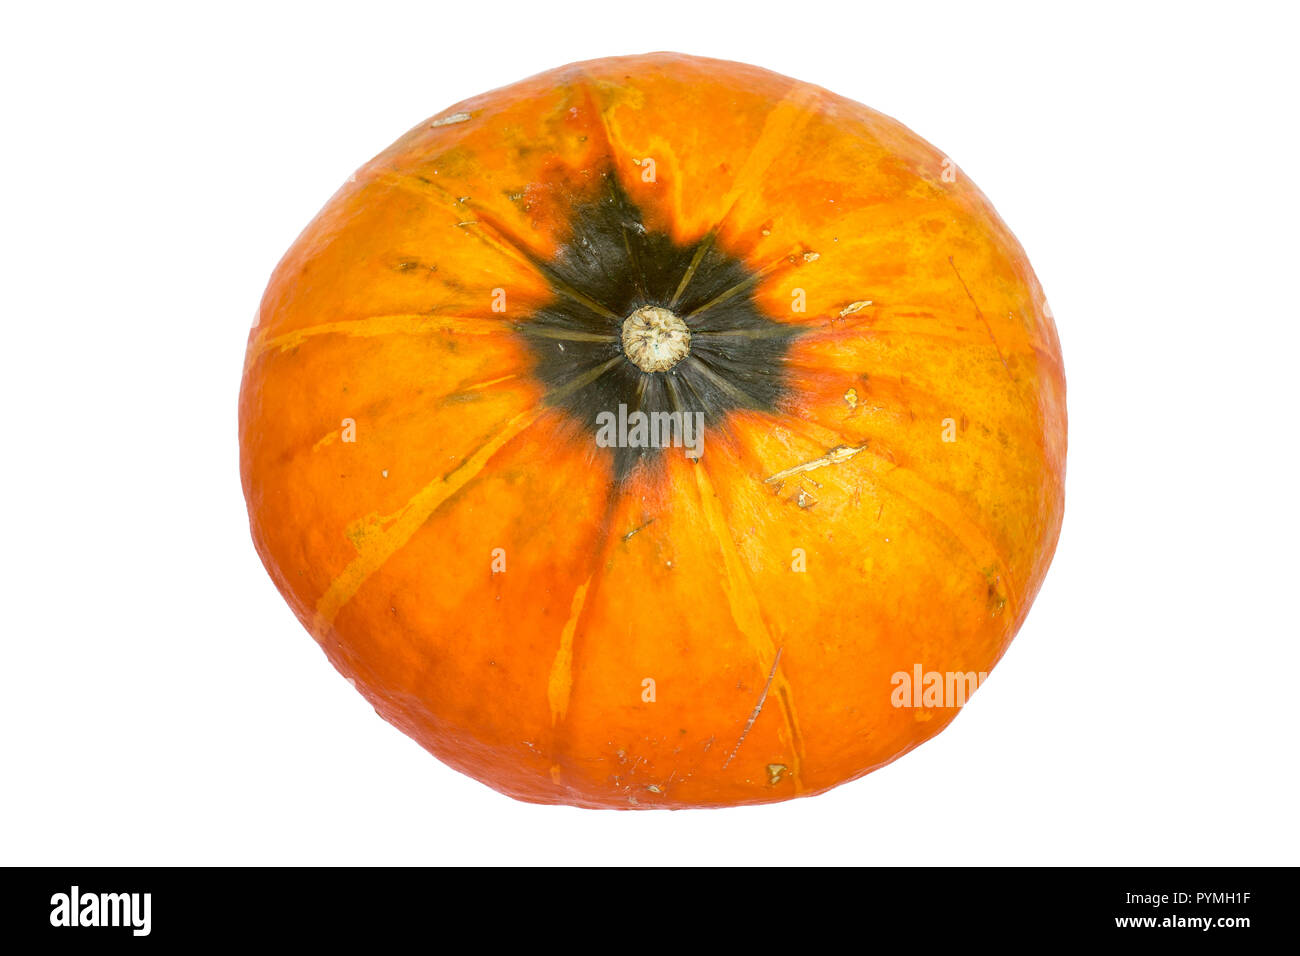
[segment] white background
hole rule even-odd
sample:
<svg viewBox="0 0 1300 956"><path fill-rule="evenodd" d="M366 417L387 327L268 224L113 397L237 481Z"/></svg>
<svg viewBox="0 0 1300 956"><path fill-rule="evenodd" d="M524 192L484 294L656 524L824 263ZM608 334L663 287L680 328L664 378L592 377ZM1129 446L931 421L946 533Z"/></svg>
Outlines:
<svg viewBox="0 0 1300 956"><path fill-rule="evenodd" d="M1283 4L1079 4L1071 13L1046 4L680 3L353 3L7 7L0 33L4 469L0 862L41 864L426 863L1297 864L1297 382L1298 250L1295 11ZM446 768L385 722L335 673L277 593L252 549L237 473L236 401L247 331L270 271L295 237L351 171L417 122L461 99L570 61L660 49L747 61L827 87L898 118L944 151L985 191L1026 248L1057 316L1069 384L1070 446L1066 522L1054 566L1020 636L981 692L944 734L889 767L818 798L730 811L615 813L522 805Z"/></svg>

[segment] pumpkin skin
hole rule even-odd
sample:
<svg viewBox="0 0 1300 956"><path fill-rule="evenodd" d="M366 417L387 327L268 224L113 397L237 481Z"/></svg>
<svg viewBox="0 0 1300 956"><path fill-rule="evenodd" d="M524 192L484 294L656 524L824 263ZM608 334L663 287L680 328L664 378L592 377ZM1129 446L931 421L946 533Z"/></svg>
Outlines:
<svg viewBox="0 0 1300 956"><path fill-rule="evenodd" d="M1046 572L1061 528L1066 447L1065 383L1056 327L1024 252L982 194L936 150L894 120L824 90L746 65L667 53L577 63L461 103L416 127L348 179L276 268L251 331L240 398L241 469L253 540L277 587L333 663L384 717L449 765L519 800L597 808L712 807L772 802L821 792L884 765L944 729L957 707L895 705L899 672L990 672L1021 625ZM703 415L703 456L679 448L606 448L596 440L595 417L623 400ZM668 370L641 371L620 334L632 309L662 307L690 329L690 352Z"/></svg>

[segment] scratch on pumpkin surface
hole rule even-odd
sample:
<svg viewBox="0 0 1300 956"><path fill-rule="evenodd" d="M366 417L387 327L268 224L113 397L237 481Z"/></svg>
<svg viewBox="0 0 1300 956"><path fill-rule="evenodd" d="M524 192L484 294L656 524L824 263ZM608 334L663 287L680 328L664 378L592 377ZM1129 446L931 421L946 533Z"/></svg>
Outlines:
<svg viewBox="0 0 1300 956"><path fill-rule="evenodd" d="M955 265L954 257L948 256L949 264L974 308L978 317L984 325L990 339L994 346L1000 360L1010 376L1010 371L1009 367L998 343L990 324L980 308L971 291Z"/></svg>
<svg viewBox="0 0 1300 956"><path fill-rule="evenodd" d="M575 589L569 616L561 632L560 644L552 664L548 684L547 694L553 725L563 719L569 703L572 686L573 640L591 582L590 577Z"/></svg>
<svg viewBox="0 0 1300 956"><path fill-rule="evenodd" d="M745 725L736 743L723 764L723 770L730 764L761 712L769 692L784 648L778 647L776 657L768 674L767 679L757 703Z"/></svg>
<svg viewBox="0 0 1300 956"><path fill-rule="evenodd" d="M949 255L948 260L953 271L973 306L978 317L985 327L989 338L995 349L999 359L1013 386L1017 386L1013 390L1021 404L1025 405L1024 399L1020 392L1018 385L989 322L981 310L970 289L958 270L953 257Z"/></svg>
<svg viewBox="0 0 1300 956"><path fill-rule="evenodd" d="M622 536L621 540L625 542L629 540L639 532L654 522L656 518L651 518L642 524L629 531Z"/></svg>
<svg viewBox="0 0 1300 956"><path fill-rule="evenodd" d="M866 448L866 444L859 446L853 446L841 445L833 448L824 455L816 459L780 471L765 479L764 483L768 484L781 482L795 475L806 473L833 464L837 464L851 459Z"/></svg>
<svg viewBox="0 0 1300 956"><path fill-rule="evenodd" d="M771 637L761 611L752 579L741 557L712 485L705 465L701 463L692 469L696 477L702 507L709 527L722 553L723 561L721 583L733 621L746 639L760 666L767 667L767 661L777 658L781 652ZM788 743L792 751L791 774L796 794L802 790L801 771L803 745L791 688L785 676L774 665L769 673L783 715Z"/></svg>

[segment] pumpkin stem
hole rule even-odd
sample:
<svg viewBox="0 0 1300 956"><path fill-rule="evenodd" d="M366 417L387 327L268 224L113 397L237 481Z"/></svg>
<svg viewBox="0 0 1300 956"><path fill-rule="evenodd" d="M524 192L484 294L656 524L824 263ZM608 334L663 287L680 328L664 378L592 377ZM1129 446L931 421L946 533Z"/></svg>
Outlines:
<svg viewBox="0 0 1300 956"><path fill-rule="evenodd" d="M691 336L685 322L670 310L656 306L643 306L630 314L623 323L621 339L624 352L635 365L646 372L660 372L669 370L689 354Z"/></svg>

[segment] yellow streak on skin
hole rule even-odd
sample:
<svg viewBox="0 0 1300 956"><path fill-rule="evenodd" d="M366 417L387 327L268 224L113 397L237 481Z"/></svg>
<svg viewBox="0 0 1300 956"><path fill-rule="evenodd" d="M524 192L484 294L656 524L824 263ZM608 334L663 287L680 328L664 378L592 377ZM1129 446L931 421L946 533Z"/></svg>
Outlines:
<svg viewBox="0 0 1300 956"><path fill-rule="evenodd" d="M902 498L946 528L977 561L979 569L995 568L1006 587L1005 600L1011 612L1011 620L1019 620L1017 603L1012 597L1014 583L1007 565L982 528L966 516L954 499L911 470L894 465L886 459L877 458L867 467L876 483Z"/></svg>
<svg viewBox="0 0 1300 956"><path fill-rule="evenodd" d="M513 380L519 377L518 373L513 373L498 377L481 382L463 386L456 392L450 393L454 395L485 389L504 382Z"/></svg>
<svg viewBox="0 0 1300 956"><path fill-rule="evenodd" d="M449 393L448 397L453 397L476 391L483 390L504 382L514 380L519 377L518 373L512 373L485 381L463 386L455 392ZM311 450L315 452L334 444L340 440L341 432L340 427L333 427L314 443Z"/></svg>
<svg viewBox="0 0 1300 956"><path fill-rule="evenodd" d="M274 336L263 334L249 346L249 361L254 360L275 349L283 352L301 345L306 340L323 335L337 334L355 337L371 337L396 334L417 334L426 332L445 331L460 334L493 334L501 332L505 327L500 320L478 318L467 316L444 316L415 313L371 316L363 318L320 324Z"/></svg>
<svg viewBox="0 0 1300 956"><path fill-rule="evenodd" d="M763 619L751 580L737 549L704 466L698 465L693 468L707 522L722 552L724 573L721 582L734 621L749 643L763 676L770 680L770 693L764 691L764 699L775 697L783 714L789 743L793 755L790 762L791 777L796 794L802 791L801 772L803 746L793 702L793 692L786 677L772 661L779 663L781 649L776 646ZM757 719L756 713L745 730Z"/></svg>
<svg viewBox="0 0 1300 956"><path fill-rule="evenodd" d="M313 444L312 449L313 453L329 445L338 440L340 433L340 429L336 428L331 428L324 436Z"/></svg>
<svg viewBox="0 0 1300 956"><path fill-rule="evenodd" d="M317 605L312 631L318 642L322 641L340 610L355 594L369 577L409 540L431 515L459 490L476 477L499 450L547 411L547 403L542 401L513 417L490 439L452 471L428 484L388 521L368 523L375 530L353 536L359 554L332 583ZM553 403L594 381L625 358L620 354L588 370L547 395Z"/></svg>
<svg viewBox="0 0 1300 956"><path fill-rule="evenodd" d="M318 603L312 632L318 641L322 641L342 607L347 604L368 578L411 538L436 510L478 474L498 450L534 422L546 410L540 404L511 418L502 429L448 474L431 482L413 496L384 529L357 539L358 555L333 581Z"/></svg>
<svg viewBox="0 0 1300 956"><path fill-rule="evenodd" d="M754 181L763 177L781 153L797 140L801 129L814 115L814 105L820 100L821 94L818 88L800 82L775 105L764 121L764 126L722 204L725 211L719 224L727 219L740 196L755 191Z"/></svg>
<svg viewBox="0 0 1300 956"><path fill-rule="evenodd" d="M558 724L566 714L572 688L573 640L591 582L590 577L575 590L569 616L561 632L560 643L552 665L548 683L548 698L553 724ZM552 776L558 768L552 768Z"/></svg>

